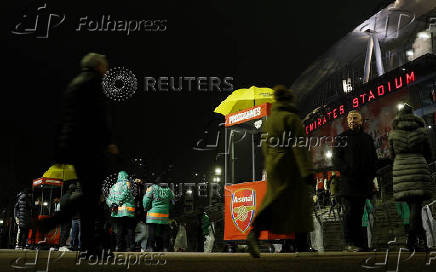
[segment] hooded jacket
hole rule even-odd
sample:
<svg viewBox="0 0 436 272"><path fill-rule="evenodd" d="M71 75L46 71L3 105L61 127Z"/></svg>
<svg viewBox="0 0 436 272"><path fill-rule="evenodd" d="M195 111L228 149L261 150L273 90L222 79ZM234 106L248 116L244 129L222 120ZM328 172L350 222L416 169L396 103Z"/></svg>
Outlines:
<svg viewBox="0 0 436 272"><path fill-rule="evenodd" d="M31 215L32 205L32 195L29 193L24 192L20 192L18 196L18 198L14 208L14 215L17 219L18 217L19 222L18 224L20 228L30 227L32 213Z"/></svg>
<svg viewBox="0 0 436 272"><path fill-rule="evenodd" d="M156 184L154 184L147 189L143 199L143 205L146 212L146 223L169 224L169 214L170 208L174 201L174 194L169 187L162 187Z"/></svg>
<svg viewBox="0 0 436 272"><path fill-rule="evenodd" d="M118 175L117 183L114 184L111 188L108 196L106 200L107 205L110 207L114 204L118 206L118 213L111 212L111 217L135 217L135 204L134 197L127 183L128 181L128 174L124 171L120 171Z"/></svg>
<svg viewBox="0 0 436 272"><path fill-rule="evenodd" d="M405 107L393 121L393 129L389 136L389 142L391 155L394 159L393 172L393 191L395 200L404 201L413 198L419 198L423 200L431 198L435 188L427 163L431 161L432 157L430 143L428 133L425 127L425 123L423 119L413 114L411 108Z"/></svg>

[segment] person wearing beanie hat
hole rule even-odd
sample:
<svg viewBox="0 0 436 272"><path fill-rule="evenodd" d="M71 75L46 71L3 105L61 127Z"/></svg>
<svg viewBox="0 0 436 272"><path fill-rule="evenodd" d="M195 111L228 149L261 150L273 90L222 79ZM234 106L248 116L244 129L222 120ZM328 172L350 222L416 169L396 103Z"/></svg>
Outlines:
<svg viewBox="0 0 436 272"><path fill-rule="evenodd" d="M393 129L389 136L389 142L391 155L394 159L393 170L393 187L394 199L398 201L404 201L408 203L410 210L410 221L407 246L410 250L419 250L426 249L425 240L425 231L423 227L421 213L423 201L431 198L434 191L435 190L428 165L432 158L429 135L425 127L425 123L423 119L413 114L413 107L406 103L392 122ZM419 244L418 239L424 242L424 244Z"/></svg>
<svg viewBox="0 0 436 272"><path fill-rule="evenodd" d="M308 240L308 233L313 230L311 192L313 179L312 168L312 160L307 148L303 146L296 146L287 143L275 144L282 139L284 133L293 137L306 137L302 121L297 114L297 110L293 102L294 98L293 92L282 85L273 87L275 101L272 106L272 111L265 124L264 131L267 138L263 142L262 146L267 174L267 192L256 214L252 224L253 228L247 236L248 252L255 258L261 257L257 241L262 230L267 230L275 234L290 234L295 233L297 251L309 251Z"/></svg>

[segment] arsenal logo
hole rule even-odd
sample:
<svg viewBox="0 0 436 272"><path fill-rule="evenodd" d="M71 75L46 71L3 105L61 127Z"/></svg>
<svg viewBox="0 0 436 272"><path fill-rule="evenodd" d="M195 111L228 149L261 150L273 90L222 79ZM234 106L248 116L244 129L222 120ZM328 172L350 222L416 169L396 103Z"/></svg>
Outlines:
<svg viewBox="0 0 436 272"><path fill-rule="evenodd" d="M250 226L255 214L255 190L246 188L242 188L235 191L232 195L232 200L231 209L233 222L239 231L243 232L247 231Z"/></svg>

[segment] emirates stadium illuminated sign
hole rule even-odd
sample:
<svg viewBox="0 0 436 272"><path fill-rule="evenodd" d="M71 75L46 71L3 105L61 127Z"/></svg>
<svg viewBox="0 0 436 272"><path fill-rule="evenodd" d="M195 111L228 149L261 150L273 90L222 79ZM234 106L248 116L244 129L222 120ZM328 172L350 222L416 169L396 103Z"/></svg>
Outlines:
<svg viewBox="0 0 436 272"><path fill-rule="evenodd" d="M375 101L380 98L398 90L412 83L416 80L415 72L411 71L406 73L402 75L397 76L392 79L379 84L357 96L352 99L352 107L347 107L350 108L356 109L363 106L368 103ZM341 105L338 107L333 109L325 114L318 117L314 119L310 123L305 126L306 134L308 134L323 127L332 120L342 117L345 113L345 105Z"/></svg>

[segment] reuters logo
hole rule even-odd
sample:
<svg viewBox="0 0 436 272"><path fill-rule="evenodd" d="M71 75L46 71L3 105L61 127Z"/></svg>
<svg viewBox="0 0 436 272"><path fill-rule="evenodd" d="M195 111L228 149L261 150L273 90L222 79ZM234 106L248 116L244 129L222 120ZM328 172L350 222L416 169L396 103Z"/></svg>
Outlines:
<svg viewBox="0 0 436 272"><path fill-rule="evenodd" d="M137 79L134 73L128 69L121 67L114 67L109 70L104 76L102 84L104 93L109 99L120 102L127 100L132 97L135 93L137 89Z"/></svg>

